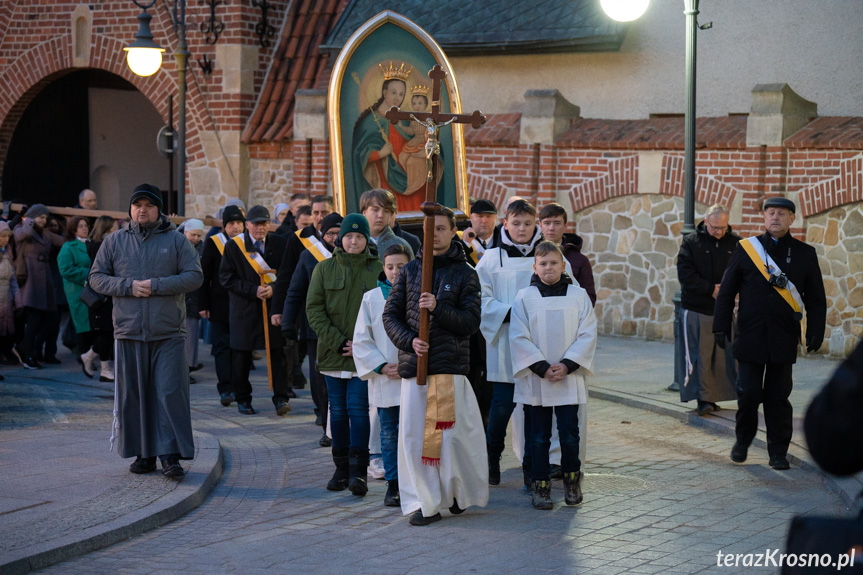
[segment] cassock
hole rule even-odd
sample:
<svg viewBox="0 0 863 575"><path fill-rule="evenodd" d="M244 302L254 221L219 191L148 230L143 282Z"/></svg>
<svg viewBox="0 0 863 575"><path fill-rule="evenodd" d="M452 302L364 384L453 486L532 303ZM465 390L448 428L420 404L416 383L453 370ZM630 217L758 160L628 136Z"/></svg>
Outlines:
<svg viewBox="0 0 863 575"><path fill-rule="evenodd" d="M398 364L398 351L386 333L383 323L383 313L386 300L380 287L364 293L353 335L353 357L359 379L368 381L370 407L392 407L400 405L401 379L391 379L374 371L384 363Z"/></svg>
<svg viewBox="0 0 863 575"><path fill-rule="evenodd" d="M422 463L422 458L427 399L429 385L417 385L416 378L401 379L398 462L401 508L403 515L410 515L420 508L424 516L429 517L450 506L454 498L462 509L472 506L486 507L488 500L488 467L476 463L486 461L485 433L475 395L466 376L454 374L455 426L442 432L441 452L439 465L427 465Z"/></svg>
<svg viewBox="0 0 863 575"><path fill-rule="evenodd" d="M586 459L586 411L587 393L584 375L592 375L592 366L596 343L596 320L587 291L570 284L566 297L542 297L536 287L525 288L517 294L511 313L511 342L515 380L514 400L520 404L548 406L578 404L579 438L579 457L583 464ZM581 367L560 382L553 383L539 377L528 368L535 362L545 360L553 364L565 358L578 363ZM560 465L560 449L556 422L552 423L552 448L550 454L550 462ZM524 453L523 436L515 433L513 439L513 449L521 459ZM513 416L514 427L519 418L523 427L523 413L517 409Z"/></svg>
<svg viewBox="0 0 863 575"><path fill-rule="evenodd" d="M370 454L381 454L380 425L377 411L378 407L392 407L400 405L401 379L392 379L373 371L384 363L398 363L398 350L392 343L385 331L382 318L386 301L381 286L364 294L356 324L353 337L353 357L359 379L368 381L368 387L370 414L370 435L369 446Z"/></svg>

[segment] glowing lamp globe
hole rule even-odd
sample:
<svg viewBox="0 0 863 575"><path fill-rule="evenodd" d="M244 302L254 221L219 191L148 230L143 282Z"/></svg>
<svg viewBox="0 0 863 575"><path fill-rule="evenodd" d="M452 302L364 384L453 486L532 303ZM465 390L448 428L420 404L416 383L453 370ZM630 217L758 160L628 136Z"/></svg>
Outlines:
<svg viewBox="0 0 863 575"><path fill-rule="evenodd" d="M140 76L150 76L160 69L164 49L154 42L152 33L149 24L152 16L145 11L136 16L139 21L139 28L135 36L135 41L123 49L127 52L127 63L132 72Z"/></svg>
<svg viewBox="0 0 863 575"><path fill-rule="evenodd" d="M649 0L601 0L601 6L604 12L612 19L621 22L628 22L637 19L645 13L649 4Z"/></svg>
<svg viewBox="0 0 863 575"><path fill-rule="evenodd" d="M157 48L128 47L123 49L127 52L127 63L132 72L139 76L150 76L159 70L162 62L162 54L165 49Z"/></svg>

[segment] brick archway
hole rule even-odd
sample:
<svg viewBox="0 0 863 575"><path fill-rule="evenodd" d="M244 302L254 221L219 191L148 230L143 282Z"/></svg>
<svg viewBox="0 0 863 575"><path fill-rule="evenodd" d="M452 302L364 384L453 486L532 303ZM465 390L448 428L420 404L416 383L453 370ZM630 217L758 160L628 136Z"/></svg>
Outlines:
<svg viewBox="0 0 863 575"><path fill-rule="evenodd" d="M11 139L20 118L33 99L51 82L69 73L83 69L71 67L71 35L63 35L42 43L21 54L16 60L6 67L4 74L0 78L0 173L3 168ZM167 95L175 92L176 79L173 61L166 59L162 68L153 76L142 78L129 71L125 61L124 42L106 36L93 34L89 67L109 72L126 80L144 95L166 122L169 117ZM198 141L197 111L202 105L200 92L193 88L194 83L190 81L187 96L187 156L189 162L204 157L202 147Z"/></svg>

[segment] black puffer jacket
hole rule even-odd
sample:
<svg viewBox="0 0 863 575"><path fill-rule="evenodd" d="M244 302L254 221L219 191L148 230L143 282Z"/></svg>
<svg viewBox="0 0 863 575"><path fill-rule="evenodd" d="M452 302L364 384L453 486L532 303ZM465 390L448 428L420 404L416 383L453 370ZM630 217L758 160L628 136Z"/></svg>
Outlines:
<svg viewBox="0 0 863 575"><path fill-rule="evenodd" d="M432 292L436 299L436 307L431 313L428 374L453 374L468 375L470 367L469 337L479 330L481 315L480 284L475 270L468 264L460 241L455 240L444 255L434 257L434 271ZM399 375L404 378L416 377L417 355L413 352L412 341L418 336L420 309L418 304L421 293L422 251L415 260L406 265L400 273L387 300L383 316L383 321L386 332L399 351Z"/></svg>

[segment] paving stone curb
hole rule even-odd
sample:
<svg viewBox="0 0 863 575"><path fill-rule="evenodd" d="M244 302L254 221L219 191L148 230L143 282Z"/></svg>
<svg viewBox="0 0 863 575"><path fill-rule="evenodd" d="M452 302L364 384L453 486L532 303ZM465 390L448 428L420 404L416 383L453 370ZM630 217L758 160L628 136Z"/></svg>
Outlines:
<svg viewBox="0 0 863 575"><path fill-rule="evenodd" d="M733 438L735 435L734 420L720 413L706 417L698 415L689 408L672 406L663 402L647 399L641 396L613 390L590 387L588 396L649 411L662 415L666 415L691 424L716 431ZM803 469L820 475L825 485L836 492L847 508L854 508L856 500L863 490L863 474L849 477L839 477L824 472L814 461L806 448L792 441L788 454L789 461ZM759 428L753 446L766 450L767 446L765 432Z"/></svg>
<svg viewBox="0 0 863 575"><path fill-rule="evenodd" d="M174 521L201 505L220 480L224 467L224 460L221 446L217 438L207 433L194 432L198 450L193 473L186 476L178 487L169 494L134 512L106 523L83 530L76 534L21 549L0 560L0 575L17 575L44 568L62 561L97 550Z"/></svg>

